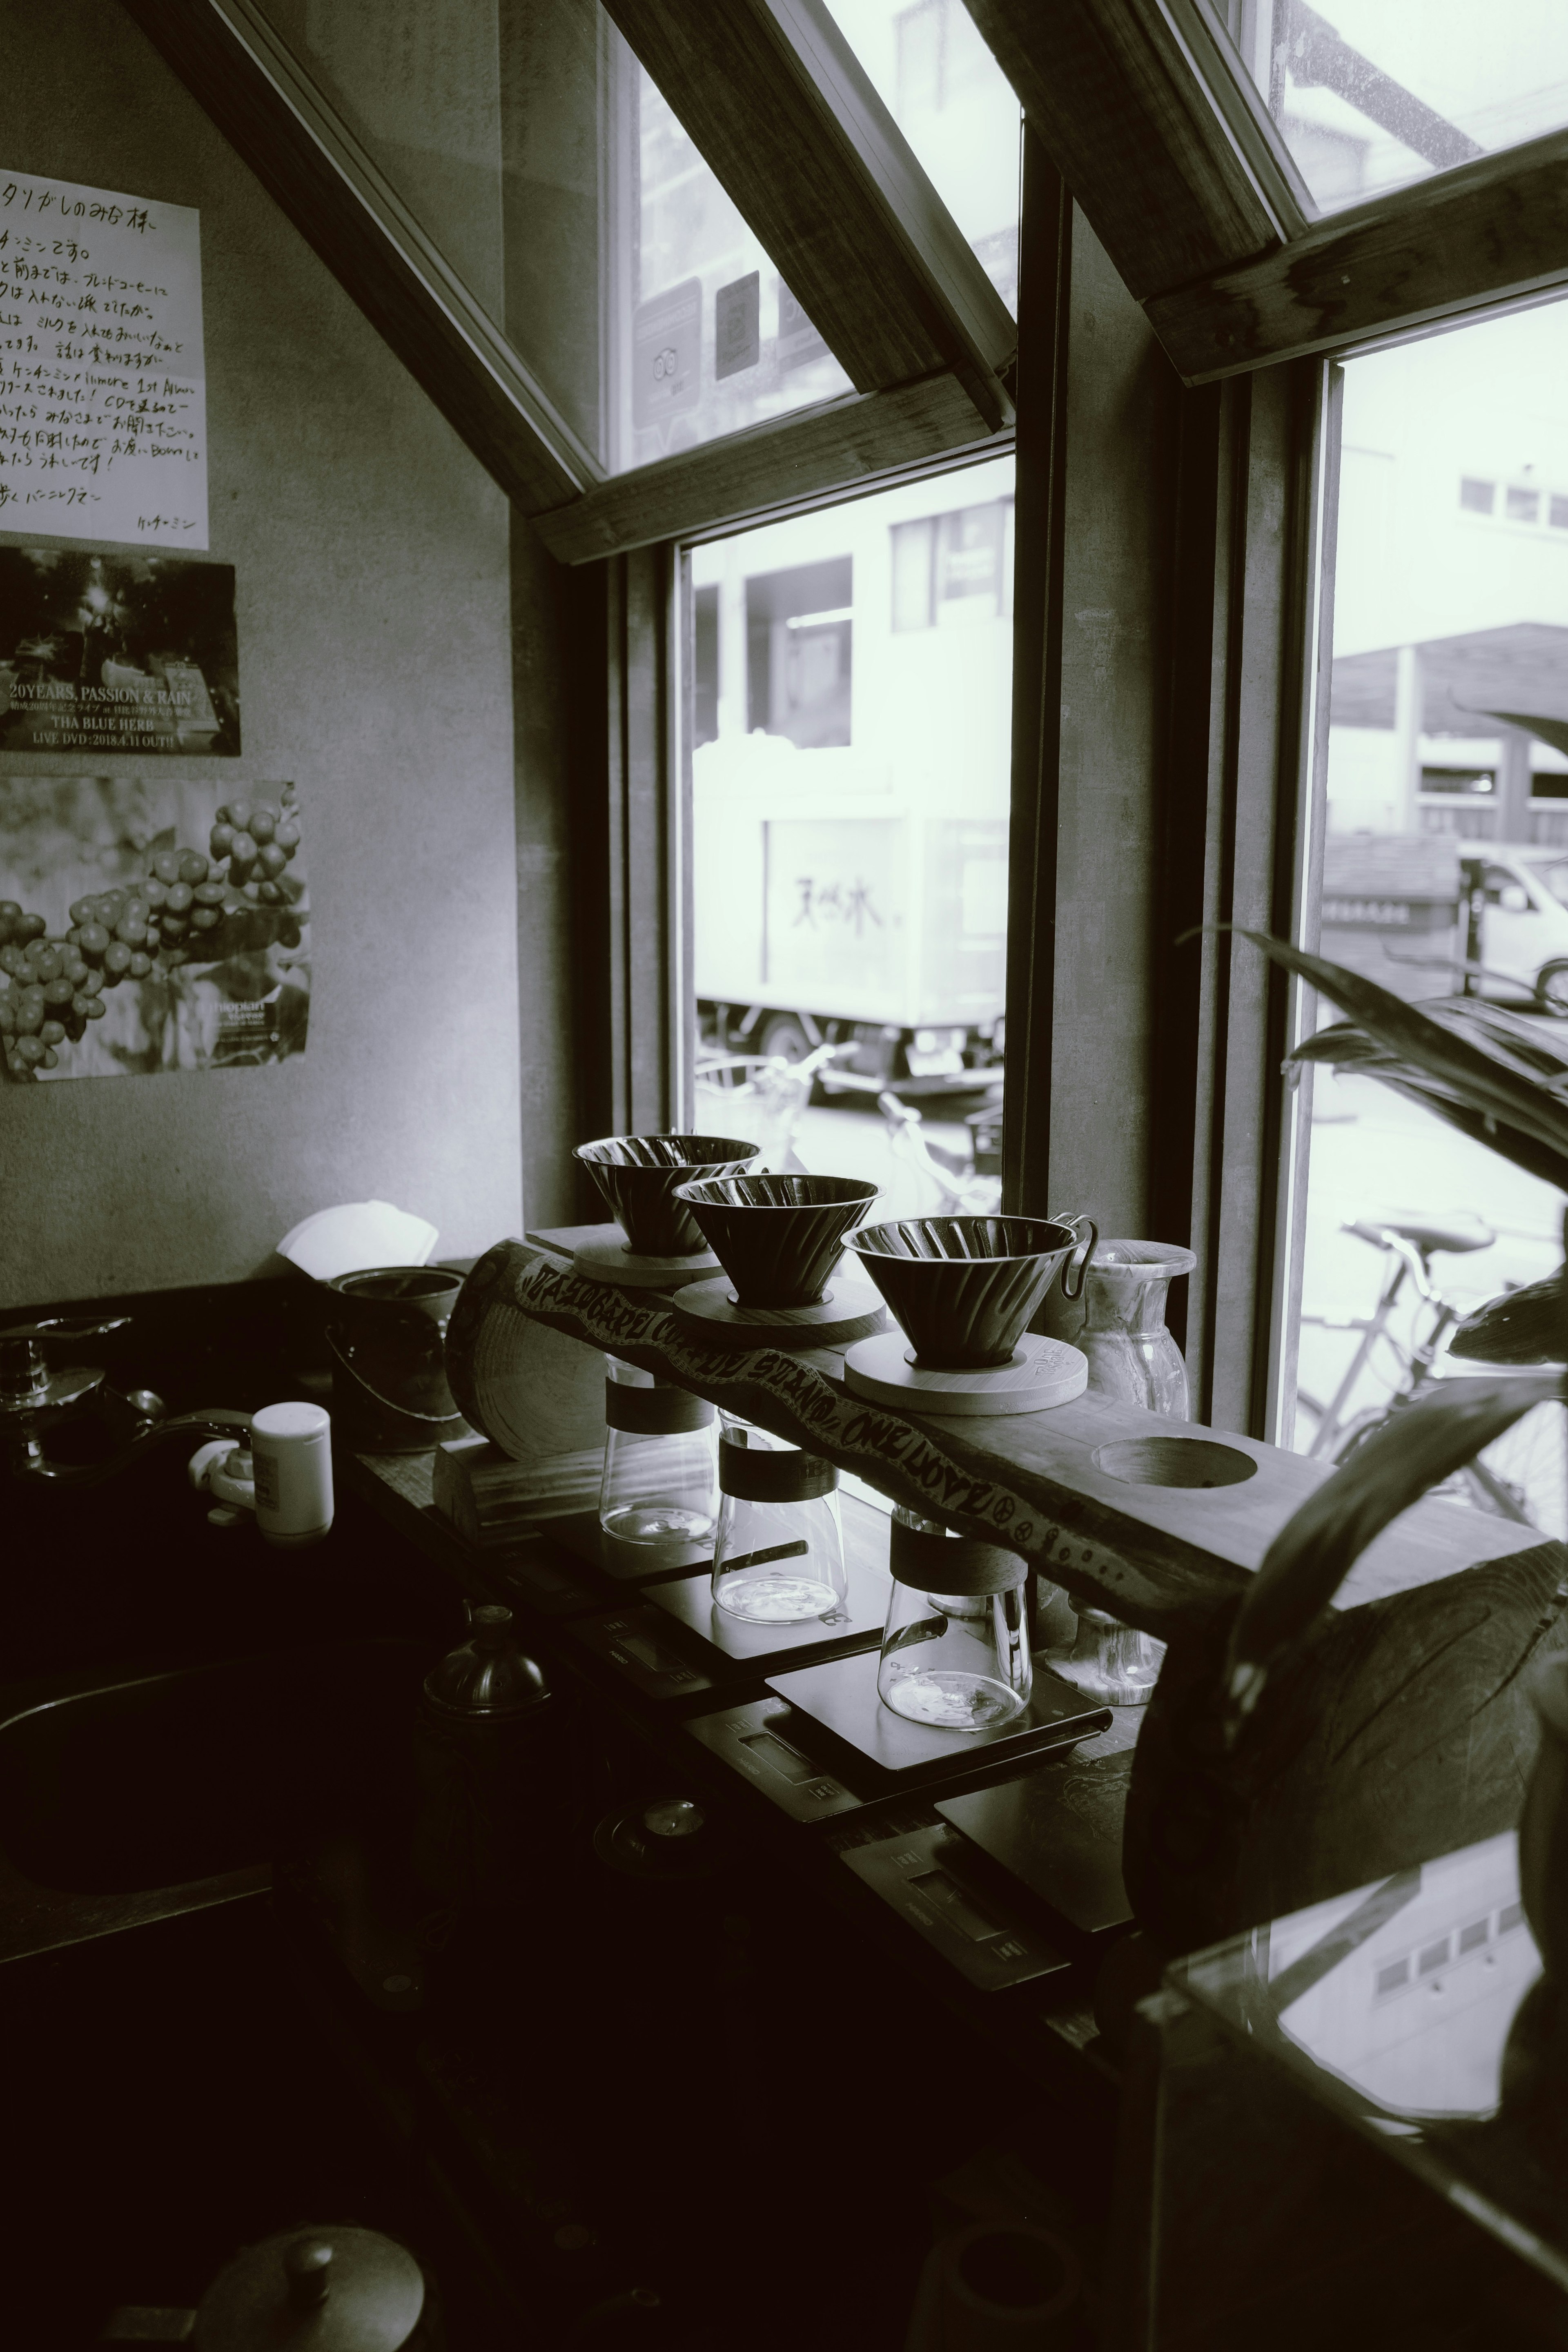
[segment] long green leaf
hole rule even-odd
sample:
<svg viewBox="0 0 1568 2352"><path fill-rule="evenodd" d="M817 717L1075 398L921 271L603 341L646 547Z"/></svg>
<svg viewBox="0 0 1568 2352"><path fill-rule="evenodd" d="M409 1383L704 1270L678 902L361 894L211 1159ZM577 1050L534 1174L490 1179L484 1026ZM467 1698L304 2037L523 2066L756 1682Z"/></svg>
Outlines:
<svg viewBox="0 0 1568 2352"><path fill-rule="evenodd" d="M1568 1108L1482 1040L1459 1034L1369 980L1268 935L1239 928L1237 934L1333 1001L1392 1054L1449 1088L1477 1111L1505 1121L1558 1151L1568 1152Z"/></svg>
<svg viewBox="0 0 1568 2352"><path fill-rule="evenodd" d="M1453 1357L1481 1363L1526 1365L1564 1362L1568 1358L1568 1306L1564 1295L1565 1266L1552 1276L1501 1295L1462 1319L1455 1328L1447 1352Z"/></svg>
<svg viewBox="0 0 1568 2352"><path fill-rule="evenodd" d="M1231 1635L1226 1677L1235 1722L1252 1711L1272 1662L1317 1621L1362 1553L1388 1525L1436 1484L1471 1460L1535 1405L1563 1395L1562 1377L1554 1372L1487 1380L1443 1381L1408 1406L1394 1411L1304 1503L1275 1538L1242 1602Z"/></svg>
<svg viewBox="0 0 1568 2352"><path fill-rule="evenodd" d="M1373 1078L1541 1181L1568 1194L1568 1156L1507 1123L1475 1110L1355 1031L1342 1024L1317 1034L1289 1057L1292 1063L1323 1063Z"/></svg>

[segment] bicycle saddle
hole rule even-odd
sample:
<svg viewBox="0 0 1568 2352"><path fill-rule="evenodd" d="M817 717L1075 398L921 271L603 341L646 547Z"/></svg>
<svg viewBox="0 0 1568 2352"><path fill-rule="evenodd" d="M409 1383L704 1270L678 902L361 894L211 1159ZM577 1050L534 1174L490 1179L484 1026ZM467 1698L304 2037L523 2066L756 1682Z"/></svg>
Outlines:
<svg viewBox="0 0 1568 2352"><path fill-rule="evenodd" d="M1425 1254L1467 1254L1490 1246L1497 1237L1490 1228L1481 1224L1450 1224L1439 1219L1416 1216L1367 1217L1349 1222L1343 1230L1376 1246L1381 1245L1384 1234L1394 1234Z"/></svg>

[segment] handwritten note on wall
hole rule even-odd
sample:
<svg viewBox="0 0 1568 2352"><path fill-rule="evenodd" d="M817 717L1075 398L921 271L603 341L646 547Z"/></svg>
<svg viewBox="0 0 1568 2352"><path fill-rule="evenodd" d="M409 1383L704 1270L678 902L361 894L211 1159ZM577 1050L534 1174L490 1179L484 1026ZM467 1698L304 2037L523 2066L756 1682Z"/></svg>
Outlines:
<svg viewBox="0 0 1568 2352"><path fill-rule="evenodd" d="M196 210L0 169L0 530L198 550L208 546L206 459L198 214Z"/></svg>

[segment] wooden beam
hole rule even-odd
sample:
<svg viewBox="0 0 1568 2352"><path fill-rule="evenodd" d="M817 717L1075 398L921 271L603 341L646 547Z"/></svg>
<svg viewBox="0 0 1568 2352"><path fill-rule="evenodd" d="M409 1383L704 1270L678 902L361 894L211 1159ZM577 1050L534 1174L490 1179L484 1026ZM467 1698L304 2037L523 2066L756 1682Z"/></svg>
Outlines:
<svg viewBox="0 0 1568 2352"><path fill-rule="evenodd" d="M581 563L676 536L760 518L786 506L862 489L961 454L1005 455L1012 436L983 435L971 401L953 377L943 373L900 389L845 399L761 425L620 476L534 521L534 529L551 552L565 563Z"/></svg>
<svg viewBox="0 0 1568 2352"><path fill-rule="evenodd" d="M1009 422L1010 406L1001 381L1016 341L1012 320L820 0L727 0L724 6L695 8L679 0L606 0L608 12L861 394L945 371L964 387L982 431Z"/></svg>
<svg viewBox="0 0 1568 2352"><path fill-rule="evenodd" d="M883 1494L963 1533L1014 1549L1073 1597L1163 1638L1247 1587L1279 1528L1331 1474L1330 1467L1243 1436L1222 1442L1253 1466L1238 1482L1212 1489L1123 1481L1102 1465L1102 1448L1120 1440L1214 1442L1209 1432L1095 1392L1038 1414L961 1419L868 1403L846 1387L842 1350L726 1347L721 1353L689 1332L660 1293L619 1290L575 1274L568 1253L580 1235L569 1230L498 1243L479 1264L454 1313L447 1350L456 1391L476 1407L475 1360L499 1380L518 1314L637 1365L867 1479ZM1475 1566L1533 1549L1535 1532L1428 1496L1373 1541L1334 1597L1337 1611L1432 1584ZM489 1317L499 1316L500 1338L481 1337Z"/></svg>
<svg viewBox="0 0 1568 2352"><path fill-rule="evenodd" d="M1157 0L967 0L971 14L1129 290L1141 300L1207 273L1234 267L1273 247L1301 224L1276 188L1270 196L1244 154L1198 73L1194 57Z"/></svg>
<svg viewBox="0 0 1568 2352"><path fill-rule="evenodd" d="M1200 383L1299 355L1342 348L1568 283L1568 131L1563 130L1343 213L1275 253L1238 267L1224 267L1146 301L1148 314L1174 365L1189 383Z"/></svg>
<svg viewBox="0 0 1568 2352"><path fill-rule="evenodd" d="M250 0L122 0L122 5L498 484L526 513L553 506L603 477L603 467L571 430L497 328Z"/></svg>

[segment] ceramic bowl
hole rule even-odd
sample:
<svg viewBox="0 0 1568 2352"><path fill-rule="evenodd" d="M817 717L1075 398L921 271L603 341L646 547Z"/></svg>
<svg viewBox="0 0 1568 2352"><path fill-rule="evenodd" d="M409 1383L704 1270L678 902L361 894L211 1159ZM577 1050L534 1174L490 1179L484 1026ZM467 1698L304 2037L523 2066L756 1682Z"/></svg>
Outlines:
<svg viewBox="0 0 1568 2352"><path fill-rule="evenodd" d="M674 1197L679 1187L700 1176L740 1174L757 1157L760 1147L751 1141L698 1134L658 1134L602 1139L575 1147L574 1157L590 1170L612 1212L625 1231L629 1251L645 1256L691 1255L704 1249L703 1238L688 1208Z"/></svg>
<svg viewBox="0 0 1568 2352"><path fill-rule="evenodd" d="M1026 1217L939 1216L890 1222L862 1229L849 1242L914 1347L914 1361L920 1369L983 1370L1005 1365L1065 1260L1079 1244L1078 1232L1068 1223ZM1089 1251L1094 1247L1094 1228L1089 1225Z"/></svg>
<svg viewBox="0 0 1568 2352"><path fill-rule="evenodd" d="M737 1301L744 1308L793 1308L818 1303L843 1247L846 1234L868 1210L879 1189L873 1182L844 1177L758 1173L709 1177L683 1183L678 1191L732 1282Z"/></svg>

